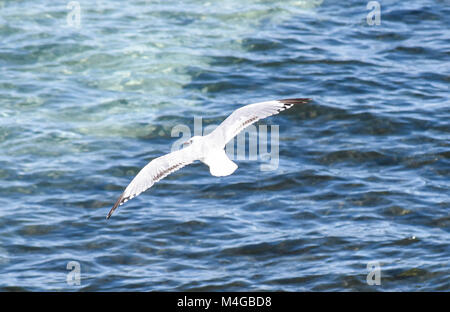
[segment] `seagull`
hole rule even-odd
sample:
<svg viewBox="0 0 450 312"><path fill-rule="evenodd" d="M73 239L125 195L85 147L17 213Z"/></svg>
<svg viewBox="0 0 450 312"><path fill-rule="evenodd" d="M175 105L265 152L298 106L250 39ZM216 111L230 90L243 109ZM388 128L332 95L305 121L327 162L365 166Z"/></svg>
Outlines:
<svg viewBox="0 0 450 312"><path fill-rule="evenodd" d="M105 219L109 219L118 206L137 196L151 187L157 182L174 172L198 160L204 163L209 167L211 175L218 177L231 175L238 167L234 162L230 160L226 154L225 149L226 144L245 128L261 119L274 115L295 105L308 103L311 99L307 98L294 98L262 102L246 105L236 110L229 116L216 128L210 134L203 136L194 136L184 143L182 149L175 151L152 160L139 172L125 189L107 215Z"/></svg>

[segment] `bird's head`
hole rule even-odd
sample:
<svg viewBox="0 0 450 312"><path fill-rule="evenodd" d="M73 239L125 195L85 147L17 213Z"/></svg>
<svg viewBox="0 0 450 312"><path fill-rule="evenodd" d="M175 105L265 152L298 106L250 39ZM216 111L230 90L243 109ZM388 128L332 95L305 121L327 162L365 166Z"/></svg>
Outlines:
<svg viewBox="0 0 450 312"><path fill-rule="evenodd" d="M182 146L186 147L191 145L196 142L197 142L202 138L199 136L194 136L188 140L182 144L184 145Z"/></svg>

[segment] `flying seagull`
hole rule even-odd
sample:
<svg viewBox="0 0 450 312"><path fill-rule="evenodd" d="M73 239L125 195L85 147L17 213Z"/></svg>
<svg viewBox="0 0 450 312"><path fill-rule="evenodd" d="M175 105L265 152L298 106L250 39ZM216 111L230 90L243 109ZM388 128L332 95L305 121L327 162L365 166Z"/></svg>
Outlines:
<svg viewBox="0 0 450 312"><path fill-rule="evenodd" d="M109 219L118 206L137 196L146 190L153 186L153 184L185 166L199 160L209 166L211 175L219 177L231 175L238 167L235 163L228 158L224 149L226 144L245 128L261 119L274 115L297 104L303 104L307 103L311 100L307 98L295 98L262 102L246 105L236 110L228 117L215 129L210 134L203 136L194 136L184 143L184 148L154 159L147 164L136 176L126 188L107 215L106 219Z"/></svg>

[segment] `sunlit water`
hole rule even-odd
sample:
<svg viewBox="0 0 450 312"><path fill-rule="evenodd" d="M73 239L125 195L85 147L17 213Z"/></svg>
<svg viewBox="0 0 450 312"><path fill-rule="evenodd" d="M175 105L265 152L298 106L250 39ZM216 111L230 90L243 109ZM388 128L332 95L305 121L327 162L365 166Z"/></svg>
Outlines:
<svg viewBox="0 0 450 312"><path fill-rule="evenodd" d="M319 291L450 290L449 266L450 138L449 74L450 70L449 1L381 1L381 25L368 26L366 1L288 1L238 0L216 1L79 1L81 11L79 28L76 19L68 19L68 1L0 1L0 290L100 291L205 290ZM104 218L127 183L150 159L169 152L175 139L170 133L177 124L193 127L194 116L202 117L204 125L219 123L236 108L260 100L310 96L314 101L259 123L279 126L279 165L275 171L260 171L262 160L238 161L239 169L230 177L216 178L200 163L182 169L120 208L109 221ZM374 261L381 266L381 285L367 285L368 263ZM75 261L80 264L81 286L67 284L68 262Z"/></svg>

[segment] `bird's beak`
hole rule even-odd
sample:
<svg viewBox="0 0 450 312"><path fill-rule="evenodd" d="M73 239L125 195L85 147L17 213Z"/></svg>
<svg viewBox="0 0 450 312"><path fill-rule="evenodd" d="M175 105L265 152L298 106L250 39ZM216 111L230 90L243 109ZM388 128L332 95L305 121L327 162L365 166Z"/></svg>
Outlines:
<svg viewBox="0 0 450 312"><path fill-rule="evenodd" d="M187 141L182 144L184 148L185 147L186 147L190 145L189 141Z"/></svg>

